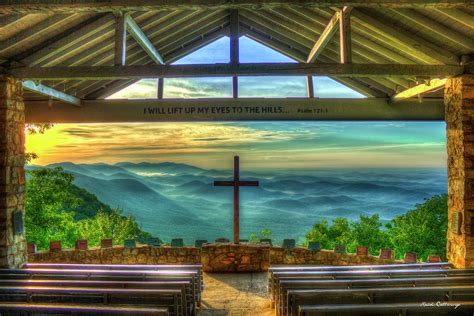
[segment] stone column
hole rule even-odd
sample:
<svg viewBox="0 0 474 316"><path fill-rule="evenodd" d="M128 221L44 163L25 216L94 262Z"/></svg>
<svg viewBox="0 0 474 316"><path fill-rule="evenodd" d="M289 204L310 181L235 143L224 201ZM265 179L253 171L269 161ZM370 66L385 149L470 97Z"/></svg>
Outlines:
<svg viewBox="0 0 474 316"><path fill-rule="evenodd" d="M464 75L448 80L445 87L445 102L447 130L448 176L448 221L447 244L447 259L458 268L474 268L474 75Z"/></svg>
<svg viewBox="0 0 474 316"><path fill-rule="evenodd" d="M21 82L9 76L0 75L0 267L19 268L27 261L27 252L24 228L25 192L25 174L24 170L25 156L25 151L24 147L25 141L25 124L24 107Z"/></svg>

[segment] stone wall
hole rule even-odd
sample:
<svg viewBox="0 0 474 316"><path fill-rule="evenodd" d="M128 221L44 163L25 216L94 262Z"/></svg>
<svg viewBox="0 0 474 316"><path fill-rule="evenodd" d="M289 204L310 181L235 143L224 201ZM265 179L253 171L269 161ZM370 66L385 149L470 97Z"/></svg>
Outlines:
<svg viewBox="0 0 474 316"><path fill-rule="evenodd" d="M448 210L447 257L449 261L459 268L474 267L474 173L474 75L465 75L449 79L445 88L446 121L447 125L448 179Z"/></svg>
<svg viewBox="0 0 474 316"><path fill-rule="evenodd" d="M217 244L205 245L202 249L202 258L203 270L206 272L250 272L267 271L270 263L269 254L270 247L267 245L249 244L233 244Z"/></svg>
<svg viewBox="0 0 474 316"><path fill-rule="evenodd" d="M35 254L30 254L29 258L29 262L42 263L74 263L97 264L197 264L201 262L201 251L199 248L189 247L178 248L164 247L157 248L148 246L140 246L135 248L115 247L112 248L80 250L65 250L54 252L39 252Z"/></svg>
<svg viewBox="0 0 474 316"><path fill-rule="evenodd" d="M344 265L369 265L386 264L403 263L403 261L399 261L392 259L383 259L377 256L365 255L359 255L347 253L338 253L329 250L313 251L303 248L285 249L277 247L270 248L270 264L275 265Z"/></svg>
<svg viewBox="0 0 474 316"><path fill-rule="evenodd" d="M0 75L0 267L19 267L25 263L27 259L26 241L24 231L25 188L25 176L24 172L25 152L24 146L25 142L25 126L24 105L22 95L22 86L21 81L16 80L11 77Z"/></svg>
<svg viewBox="0 0 474 316"><path fill-rule="evenodd" d="M208 244L201 248L187 247L183 248L139 246L135 248L114 247L102 249L47 251L29 255L29 262L44 263L75 263L110 264L202 264L205 272L254 272L267 271L270 265L301 265L305 264L318 265L349 265L382 264L403 263L392 259L382 259L377 256L337 253L329 250L313 251L304 248L284 249L280 247L271 247L265 244L242 244L238 245L227 243Z"/></svg>

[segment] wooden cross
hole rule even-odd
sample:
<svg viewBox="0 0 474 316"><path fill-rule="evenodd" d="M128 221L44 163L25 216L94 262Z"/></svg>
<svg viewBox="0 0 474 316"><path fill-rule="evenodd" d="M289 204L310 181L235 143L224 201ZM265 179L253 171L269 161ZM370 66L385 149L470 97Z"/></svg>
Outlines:
<svg viewBox="0 0 474 316"><path fill-rule="evenodd" d="M233 181L214 181L214 186L234 186L234 243L237 244L239 243L239 190L240 186L259 186L259 181L240 181L239 176L239 156L234 156L234 177Z"/></svg>

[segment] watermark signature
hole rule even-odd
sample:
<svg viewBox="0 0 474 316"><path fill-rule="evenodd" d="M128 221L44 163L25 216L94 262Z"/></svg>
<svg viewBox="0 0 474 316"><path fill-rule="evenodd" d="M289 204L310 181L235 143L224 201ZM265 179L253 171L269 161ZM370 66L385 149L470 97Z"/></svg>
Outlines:
<svg viewBox="0 0 474 316"><path fill-rule="evenodd" d="M450 302L444 302L439 301L435 302L422 302L420 305L420 306L425 307L452 307L456 310L460 305L461 304L454 304Z"/></svg>

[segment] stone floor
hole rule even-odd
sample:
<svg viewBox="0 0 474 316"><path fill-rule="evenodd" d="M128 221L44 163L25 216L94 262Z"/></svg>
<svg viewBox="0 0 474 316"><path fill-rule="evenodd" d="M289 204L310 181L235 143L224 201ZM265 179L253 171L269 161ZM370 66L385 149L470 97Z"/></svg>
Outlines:
<svg viewBox="0 0 474 316"><path fill-rule="evenodd" d="M202 299L202 306L198 314L203 316L214 315L274 315L267 292L268 277L267 273L206 273L204 276L204 283L205 287Z"/></svg>

